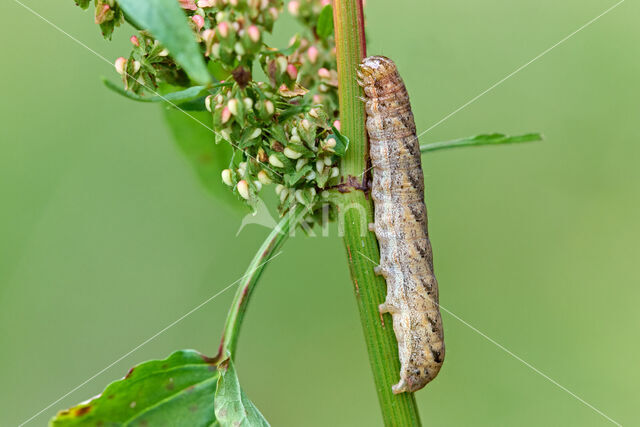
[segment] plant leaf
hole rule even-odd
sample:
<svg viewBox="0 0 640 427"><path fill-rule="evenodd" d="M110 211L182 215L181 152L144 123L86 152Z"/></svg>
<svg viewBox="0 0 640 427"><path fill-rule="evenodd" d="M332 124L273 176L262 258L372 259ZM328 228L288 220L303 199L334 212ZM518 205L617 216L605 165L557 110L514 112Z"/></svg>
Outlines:
<svg viewBox="0 0 640 427"><path fill-rule="evenodd" d="M189 112L189 116L176 108L163 108L166 121L177 145L189 161L205 188L216 198L228 206L245 211L244 204L240 202L227 185L221 180L221 171L230 165L232 154L232 148L227 142L215 144L215 134L205 126L212 127L212 117L210 112Z"/></svg>
<svg viewBox="0 0 640 427"><path fill-rule="evenodd" d="M212 360L193 350L182 350L174 353L166 359L145 362L131 369L125 378L110 384L101 395L88 402L60 412L51 420L50 425L54 427L87 426L101 425L108 426L139 426L170 425L209 426L216 421L213 398L219 378L219 372Z"/></svg>
<svg viewBox="0 0 640 427"><path fill-rule="evenodd" d="M538 133L532 133L516 136L509 136L498 133L494 133L492 134L485 134L448 141L420 144L420 150L422 153L430 151L434 151L442 149L469 146L492 145L539 141L543 139L542 135Z"/></svg>
<svg viewBox="0 0 640 427"><path fill-rule="evenodd" d="M332 35L334 31L333 13L332 6L328 3L322 10L318 18L316 29L318 36L325 39Z"/></svg>
<svg viewBox="0 0 640 427"><path fill-rule="evenodd" d="M134 25L148 29L170 52L175 61L182 66L190 77L199 83L203 84L211 82L210 75L203 59L203 55L187 22L186 16L176 0L118 0L118 4L125 12L128 19L133 21Z"/></svg>
<svg viewBox="0 0 640 427"><path fill-rule="evenodd" d="M142 96L122 88L121 85L116 84L103 77L102 80L103 84L109 89L121 95L133 100L141 102L166 102L168 101L173 102L182 101L194 98L206 91L207 86L195 86L179 91L167 93L163 95L146 96Z"/></svg>
<svg viewBox="0 0 640 427"><path fill-rule="evenodd" d="M349 139L338 131L336 127L332 125L333 134L328 137L334 137L336 141L336 145L333 150L334 150L335 154L341 157L344 156L349 146Z"/></svg>
<svg viewBox="0 0 640 427"><path fill-rule="evenodd" d="M220 363L218 367L220 374L218 381L215 397L215 414L217 419L222 426L245 427L252 427L256 426L265 427L269 427L269 424L253 403L247 397L240 387L238 379L231 359L226 359Z"/></svg>

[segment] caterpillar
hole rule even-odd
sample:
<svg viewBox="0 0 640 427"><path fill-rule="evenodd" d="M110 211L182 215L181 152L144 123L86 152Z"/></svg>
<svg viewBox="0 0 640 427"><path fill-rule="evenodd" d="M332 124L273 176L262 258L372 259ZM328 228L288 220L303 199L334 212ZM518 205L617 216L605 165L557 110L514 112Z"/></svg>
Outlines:
<svg viewBox="0 0 640 427"><path fill-rule="evenodd" d="M387 283L387 294L385 302L379 306L380 313L390 313L399 349L400 368L400 381L392 387L393 393L412 392L419 390L436 377L444 361L445 351L442 321L439 309L438 283L434 274L432 249L427 229L427 214L424 198L424 182L419 148L414 120L407 91L394 62L383 56L373 56L363 59L357 72L358 80L365 93L366 126L369 137L372 177L371 193L374 204L374 223L369 224L369 230L375 232L380 248L380 265L375 268L375 273L383 276Z"/></svg>

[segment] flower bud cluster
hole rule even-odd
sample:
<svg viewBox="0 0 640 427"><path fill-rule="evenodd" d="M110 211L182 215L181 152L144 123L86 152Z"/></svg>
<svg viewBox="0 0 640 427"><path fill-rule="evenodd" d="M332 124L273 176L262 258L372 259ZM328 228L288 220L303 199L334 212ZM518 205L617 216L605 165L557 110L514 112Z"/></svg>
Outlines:
<svg viewBox="0 0 640 427"><path fill-rule="evenodd" d="M293 0L288 8L304 26L303 31L292 39L288 48L277 50L265 44L265 34L270 32L283 7L282 0L176 0L187 14L191 28L201 46L203 58L218 82L207 87L201 97L190 101L189 108L200 108L211 113L215 144L231 144L234 152L230 166L221 172L220 178L241 199L252 206L267 186L273 187L280 201L279 209L282 214L297 204L304 204L314 210L326 199L327 189L338 182L340 171L340 160L347 148L346 140L339 134L336 61L333 36L319 38L314 35L319 13L326 4L326 0ZM144 30L131 37L132 51L128 58L118 58L114 65L123 80L125 89L142 95L164 83L184 89L193 85L186 74L173 60L169 52ZM253 77L254 64L261 67L266 78L262 81Z"/></svg>
<svg viewBox="0 0 640 427"><path fill-rule="evenodd" d="M95 0L95 23L100 27L102 34L105 38L110 40L115 27L118 26L124 22L124 16L123 12L115 0ZM75 3L83 9L87 9L92 2L92 0L75 0Z"/></svg>

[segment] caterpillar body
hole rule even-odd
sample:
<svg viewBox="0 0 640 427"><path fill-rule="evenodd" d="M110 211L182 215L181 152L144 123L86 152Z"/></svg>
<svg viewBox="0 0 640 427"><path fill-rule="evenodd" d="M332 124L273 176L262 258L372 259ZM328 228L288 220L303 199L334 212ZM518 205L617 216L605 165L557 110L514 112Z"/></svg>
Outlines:
<svg viewBox="0 0 640 427"><path fill-rule="evenodd" d="M427 227L427 214L424 199L424 181L416 129L407 91L394 63L381 55L364 58L357 73L359 84L364 88L372 172L372 197L374 204L374 223L369 225L370 230L375 232L380 246L380 265L374 269L387 280L387 294L385 302L379 307L381 313L390 313L393 320L393 327L398 343L401 367L400 380L392 389L394 393L411 392L419 390L436 377L443 363L445 352L442 321L439 309L438 285L433 270L433 255Z"/></svg>

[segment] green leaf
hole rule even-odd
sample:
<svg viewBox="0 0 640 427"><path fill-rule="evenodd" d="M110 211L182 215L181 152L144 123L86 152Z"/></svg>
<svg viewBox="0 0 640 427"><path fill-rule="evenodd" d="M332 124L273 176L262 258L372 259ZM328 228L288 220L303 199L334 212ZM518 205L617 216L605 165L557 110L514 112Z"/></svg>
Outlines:
<svg viewBox="0 0 640 427"><path fill-rule="evenodd" d="M331 126L333 134L328 137L334 137L336 141L336 145L333 150L334 150L335 154L341 157L344 156L349 146L349 139L338 131L338 130L335 126Z"/></svg>
<svg viewBox="0 0 640 427"><path fill-rule="evenodd" d="M300 170L290 174L285 174L283 178L285 184L289 187L294 187L297 182L309 172L313 169L311 165L306 165L300 169Z"/></svg>
<svg viewBox="0 0 640 427"><path fill-rule="evenodd" d="M233 193L231 188L222 182L221 171L229 167L232 155L232 147L227 143L215 144L215 135L210 129L212 125L212 117L210 112L189 112L189 116L176 108L163 108L166 121L174 137L176 143L191 164L202 183L211 194L225 205L237 209L245 210L244 206Z"/></svg>
<svg viewBox="0 0 640 427"><path fill-rule="evenodd" d="M316 29L318 36L325 39L332 35L334 31L333 12L331 4L324 6L318 18Z"/></svg>
<svg viewBox="0 0 640 427"><path fill-rule="evenodd" d="M269 424L253 403L247 397L240 387L238 379L231 359L226 359L220 363L218 367L220 374L218 381L215 397L215 415L219 422L222 426L245 427L263 426L268 427Z"/></svg>
<svg viewBox="0 0 640 427"><path fill-rule="evenodd" d="M118 0L119 5L123 9L127 16L136 26L148 29L169 51L178 64L182 66L192 79L202 84L209 83L211 79L195 37L188 24L186 16L177 0Z"/></svg>
<svg viewBox="0 0 640 427"><path fill-rule="evenodd" d="M170 102L172 103L186 100L194 98L206 92L206 86L195 86L179 91L167 93L163 95L146 96L142 96L124 89L118 84L112 82L103 77L102 80L103 84L109 89L121 95L133 100L141 102Z"/></svg>
<svg viewBox="0 0 640 427"><path fill-rule="evenodd" d="M88 402L60 412L51 420L50 425L54 427L89 426L149 426L164 425L209 426L216 421L213 397L219 380L219 372L212 360L193 350L182 350L174 353L164 360L147 361L131 369L125 378L109 385L101 395Z"/></svg>
<svg viewBox="0 0 640 427"><path fill-rule="evenodd" d="M423 152L434 151L442 149L469 146L492 145L518 143L524 142L539 141L543 139L542 135L538 133L532 133L516 136L509 136L498 133L491 134L485 134L448 141L420 144L420 151Z"/></svg>

